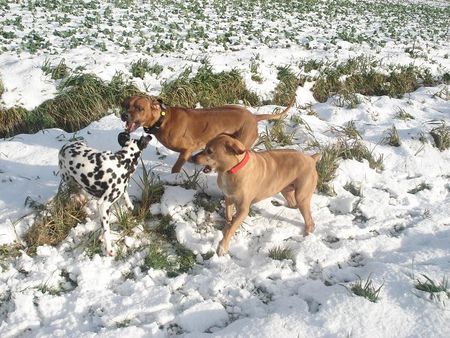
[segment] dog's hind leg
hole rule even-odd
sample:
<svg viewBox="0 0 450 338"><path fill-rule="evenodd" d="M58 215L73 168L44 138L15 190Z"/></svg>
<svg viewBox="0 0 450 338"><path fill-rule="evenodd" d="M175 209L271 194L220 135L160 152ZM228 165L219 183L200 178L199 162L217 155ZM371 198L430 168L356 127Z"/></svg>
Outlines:
<svg viewBox="0 0 450 338"><path fill-rule="evenodd" d="M311 203L311 193L307 196L305 196L299 189L295 191L295 196L300 212L304 218L305 226L304 235L306 236L310 234L310 233L314 231L315 225L312 217L310 205Z"/></svg>
<svg viewBox="0 0 450 338"><path fill-rule="evenodd" d="M281 191L281 193L286 200L288 204L289 208L296 208L297 206L297 202L295 196L295 190L293 186L291 185L289 185Z"/></svg>
<svg viewBox="0 0 450 338"><path fill-rule="evenodd" d="M133 210L134 207L132 202L129 196L127 189L127 187L125 187L125 190L123 194L123 199L124 197L125 203L126 205L129 210Z"/></svg>

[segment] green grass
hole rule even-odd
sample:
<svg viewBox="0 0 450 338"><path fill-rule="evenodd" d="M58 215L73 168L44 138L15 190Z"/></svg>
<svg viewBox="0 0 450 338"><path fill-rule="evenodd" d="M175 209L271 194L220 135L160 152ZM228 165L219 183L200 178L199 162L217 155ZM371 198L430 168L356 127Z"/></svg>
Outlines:
<svg viewBox="0 0 450 338"><path fill-rule="evenodd" d="M91 74L72 75L64 79L60 85L58 94L55 98L45 101L32 111L29 111L24 108L16 107L5 109L0 108L0 137L8 137L20 133L33 133L45 128L57 127L65 130L69 132L73 132L83 128L93 121L97 120L106 115L109 109L118 108L126 97L139 92L135 86L129 83L124 80L122 74L117 73L108 84L95 75Z"/></svg>
<svg viewBox="0 0 450 338"><path fill-rule="evenodd" d="M401 140L398 132L394 124L393 126L385 131L385 135L382 141L382 143L387 144L394 147L398 147L401 146Z"/></svg>
<svg viewBox="0 0 450 338"><path fill-rule="evenodd" d="M335 178L340 159L354 159L360 162L367 161L370 168L377 170L383 170L383 155L376 156L360 139L345 138L341 136L336 143L323 146L316 141L312 142L307 148L318 148L322 158L317 162L316 167L318 174L318 181L317 188L319 192L329 195L334 195L334 189L331 184L331 181Z"/></svg>
<svg viewBox="0 0 450 338"><path fill-rule="evenodd" d="M4 84L1 78L0 76L0 99L3 94L5 90Z"/></svg>
<svg viewBox="0 0 450 338"><path fill-rule="evenodd" d="M295 75L291 67L292 66L286 66L282 67L277 67L278 72L277 74L277 78L279 82L275 89L272 104L283 106L288 106L291 102L293 97L295 97L298 86L304 84L299 79L298 75Z"/></svg>
<svg viewBox="0 0 450 338"><path fill-rule="evenodd" d="M450 148L450 126L449 128L443 120L442 122L440 122L438 126L433 128L430 132L431 135L434 141L435 146L441 151L443 151Z"/></svg>
<svg viewBox="0 0 450 338"><path fill-rule="evenodd" d="M175 277L180 274L189 272L195 264L196 262L194 254L188 249L178 243L178 244L172 246L168 246L167 243L161 242L152 242L149 247L147 254L141 267L141 271L147 271L151 268L166 271L168 277Z"/></svg>
<svg viewBox="0 0 450 338"><path fill-rule="evenodd" d="M223 71L219 73L214 73L211 66L206 61L198 70L196 74L191 77L192 69L186 68L175 80L163 83L160 96L166 104L194 108L198 102L203 107L211 107L234 103L242 102L247 105L256 106L260 103L260 99L255 93L248 90L241 75L238 70L234 69L230 71Z"/></svg>
<svg viewBox="0 0 450 338"><path fill-rule="evenodd" d="M408 190L408 193L412 194L416 194L421 191L426 190L431 190L432 188L432 186L430 184L423 182L414 188L410 190Z"/></svg>
<svg viewBox="0 0 450 338"><path fill-rule="evenodd" d="M70 68L65 64L65 60L63 59L55 66L51 65L50 60L46 59L44 63L41 67L42 71L47 75L50 75L53 80L60 80L69 76L70 74Z"/></svg>
<svg viewBox="0 0 450 338"><path fill-rule="evenodd" d="M276 247L271 248L268 252L268 256L273 259L282 261L283 260L290 260L295 263L295 256L293 250L289 247L276 246Z"/></svg>
<svg viewBox="0 0 450 338"><path fill-rule="evenodd" d="M153 168L146 169L146 168L141 158L142 172L140 176L138 181L136 182L141 192L140 200L137 207L136 212L137 218L143 221L151 216L149 209L151 205L155 203L160 202L162 196L164 192L164 188L163 184L159 179L153 172Z"/></svg>
<svg viewBox="0 0 450 338"><path fill-rule="evenodd" d="M448 279L444 277L440 283L436 282L423 273L422 275L425 280L421 280L417 279L415 285L414 283L414 287L418 290L429 293L430 295L430 299L434 299L437 298L436 294L443 292L446 294L448 299L450 299L450 291L449 286Z"/></svg>
<svg viewBox="0 0 450 338"><path fill-rule="evenodd" d="M440 79L434 79L431 75L429 69L423 69L413 65L405 66L392 66L387 72L387 74L382 73L377 70L377 63L371 59L363 57L357 57L340 64L336 64L322 70L312 89L314 97L320 102L324 102L333 95L338 95L338 101L340 97L341 106L354 107L359 103L355 95L357 93L368 96L382 96L386 95L391 97L400 98L406 93L414 91L421 86L438 84Z"/></svg>
<svg viewBox="0 0 450 338"><path fill-rule="evenodd" d="M260 134L258 144L263 144L268 151L274 148L274 144L279 147L283 147L288 145L292 145L294 140L294 132L290 133L286 132L286 124L284 119L274 120L272 127L270 128L266 127L265 131Z"/></svg>
<svg viewBox="0 0 450 338"><path fill-rule="evenodd" d="M372 280L370 275L365 282L358 276L358 281L351 285L349 289L353 292L352 293L358 296L363 297L374 303L378 301L380 292L383 285L384 284L381 285L377 288L375 287Z"/></svg>
<svg viewBox="0 0 450 338"><path fill-rule="evenodd" d="M74 185L70 185L60 184L58 191L54 198L45 204L40 204L31 199L27 198L26 205L32 208L36 211L37 215L34 222L26 233L24 239L27 245L27 254L35 254L37 247L43 245L57 246L66 238L71 229L79 223L85 222L87 216L84 209L86 201L82 202L72 196L79 193L79 189Z"/></svg>
<svg viewBox="0 0 450 338"><path fill-rule="evenodd" d="M20 243L16 242L15 242L11 244L6 244L0 245L0 268L5 271L8 267L8 263L12 261L15 258L21 255L21 251L23 247Z"/></svg>
<svg viewBox="0 0 450 338"><path fill-rule="evenodd" d="M153 74L157 76L161 74L164 69L162 66L156 63L154 64L150 64L150 62L146 59L140 59L136 61L131 63L131 66L130 71L133 77L138 77L142 79L144 79L146 73Z"/></svg>

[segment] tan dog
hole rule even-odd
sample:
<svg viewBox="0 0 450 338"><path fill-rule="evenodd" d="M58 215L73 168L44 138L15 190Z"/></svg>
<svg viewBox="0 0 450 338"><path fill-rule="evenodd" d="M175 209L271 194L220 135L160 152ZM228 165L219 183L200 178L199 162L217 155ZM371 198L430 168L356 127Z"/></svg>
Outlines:
<svg viewBox="0 0 450 338"><path fill-rule="evenodd" d="M223 238L219 244L217 251L220 256L228 252L230 240L238 227L248 215L251 204L281 192L288 202L289 207L298 207L305 221L305 230L303 234L307 235L313 231L315 226L310 212L310 202L317 183L316 163L320 157L319 153L309 156L294 150L279 150L260 152L249 152L241 142L227 135L221 135L208 142L204 151L192 157L192 161L197 164L210 166L218 172L217 182L225 196L227 226L223 229ZM236 214L232 217L233 204L236 208Z"/></svg>
<svg viewBox="0 0 450 338"><path fill-rule="evenodd" d="M132 96L124 102L124 113L120 116L126 124L126 129L131 132L142 126L147 133L154 134L159 142L169 149L180 153L179 157L172 169L172 173L180 172L182 167L195 151L203 148L209 140L222 133L226 133L232 135L241 141L249 150L258 137L257 122L263 120L276 120L286 115L295 102L295 97L287 108L279 114L269 114L255 115L242 106L234 105L226 105L218 108L202 109L191 109L179 107L168 107L154 97L146 96Z"/></svg>

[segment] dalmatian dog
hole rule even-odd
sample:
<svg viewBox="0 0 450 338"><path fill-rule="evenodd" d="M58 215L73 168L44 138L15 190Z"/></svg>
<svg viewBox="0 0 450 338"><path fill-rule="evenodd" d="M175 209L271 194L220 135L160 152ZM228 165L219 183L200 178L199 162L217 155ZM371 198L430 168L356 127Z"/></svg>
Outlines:
<svg viewBox="0 0 450 338"><path fill-rule="evenodd" d="M151 138L149 135L143 136L139 139L131 139L129 132L121 132L118 137L118 141L122 149L114 153L109 151L105 152L100 152L87 146L82 142L78 141L69 143L63 146L59 153L59 160L60 174L63 182L68 183L73 181L81 187L84 192L97 198L98 200L98 210L101 224L103 228L103 239L106 246L106 251L109 256L115 255L111 244L111 238L109 220L111 205L123 196L127 207L132 210L134 208L127 191L129 181L137 166L139 158L143 149L146 148Z"/></svg>

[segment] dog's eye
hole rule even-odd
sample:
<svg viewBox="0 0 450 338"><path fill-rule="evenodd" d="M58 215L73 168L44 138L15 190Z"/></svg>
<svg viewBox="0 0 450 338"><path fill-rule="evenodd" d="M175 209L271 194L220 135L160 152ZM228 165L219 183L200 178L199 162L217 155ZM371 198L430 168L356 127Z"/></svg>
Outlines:
<svg viewBox="0 0 450 338"><path fill-rule="evenodd" d="M212 154L212 150L209 148L207 148L206 151L207 154L210 155Z"/></svg>

